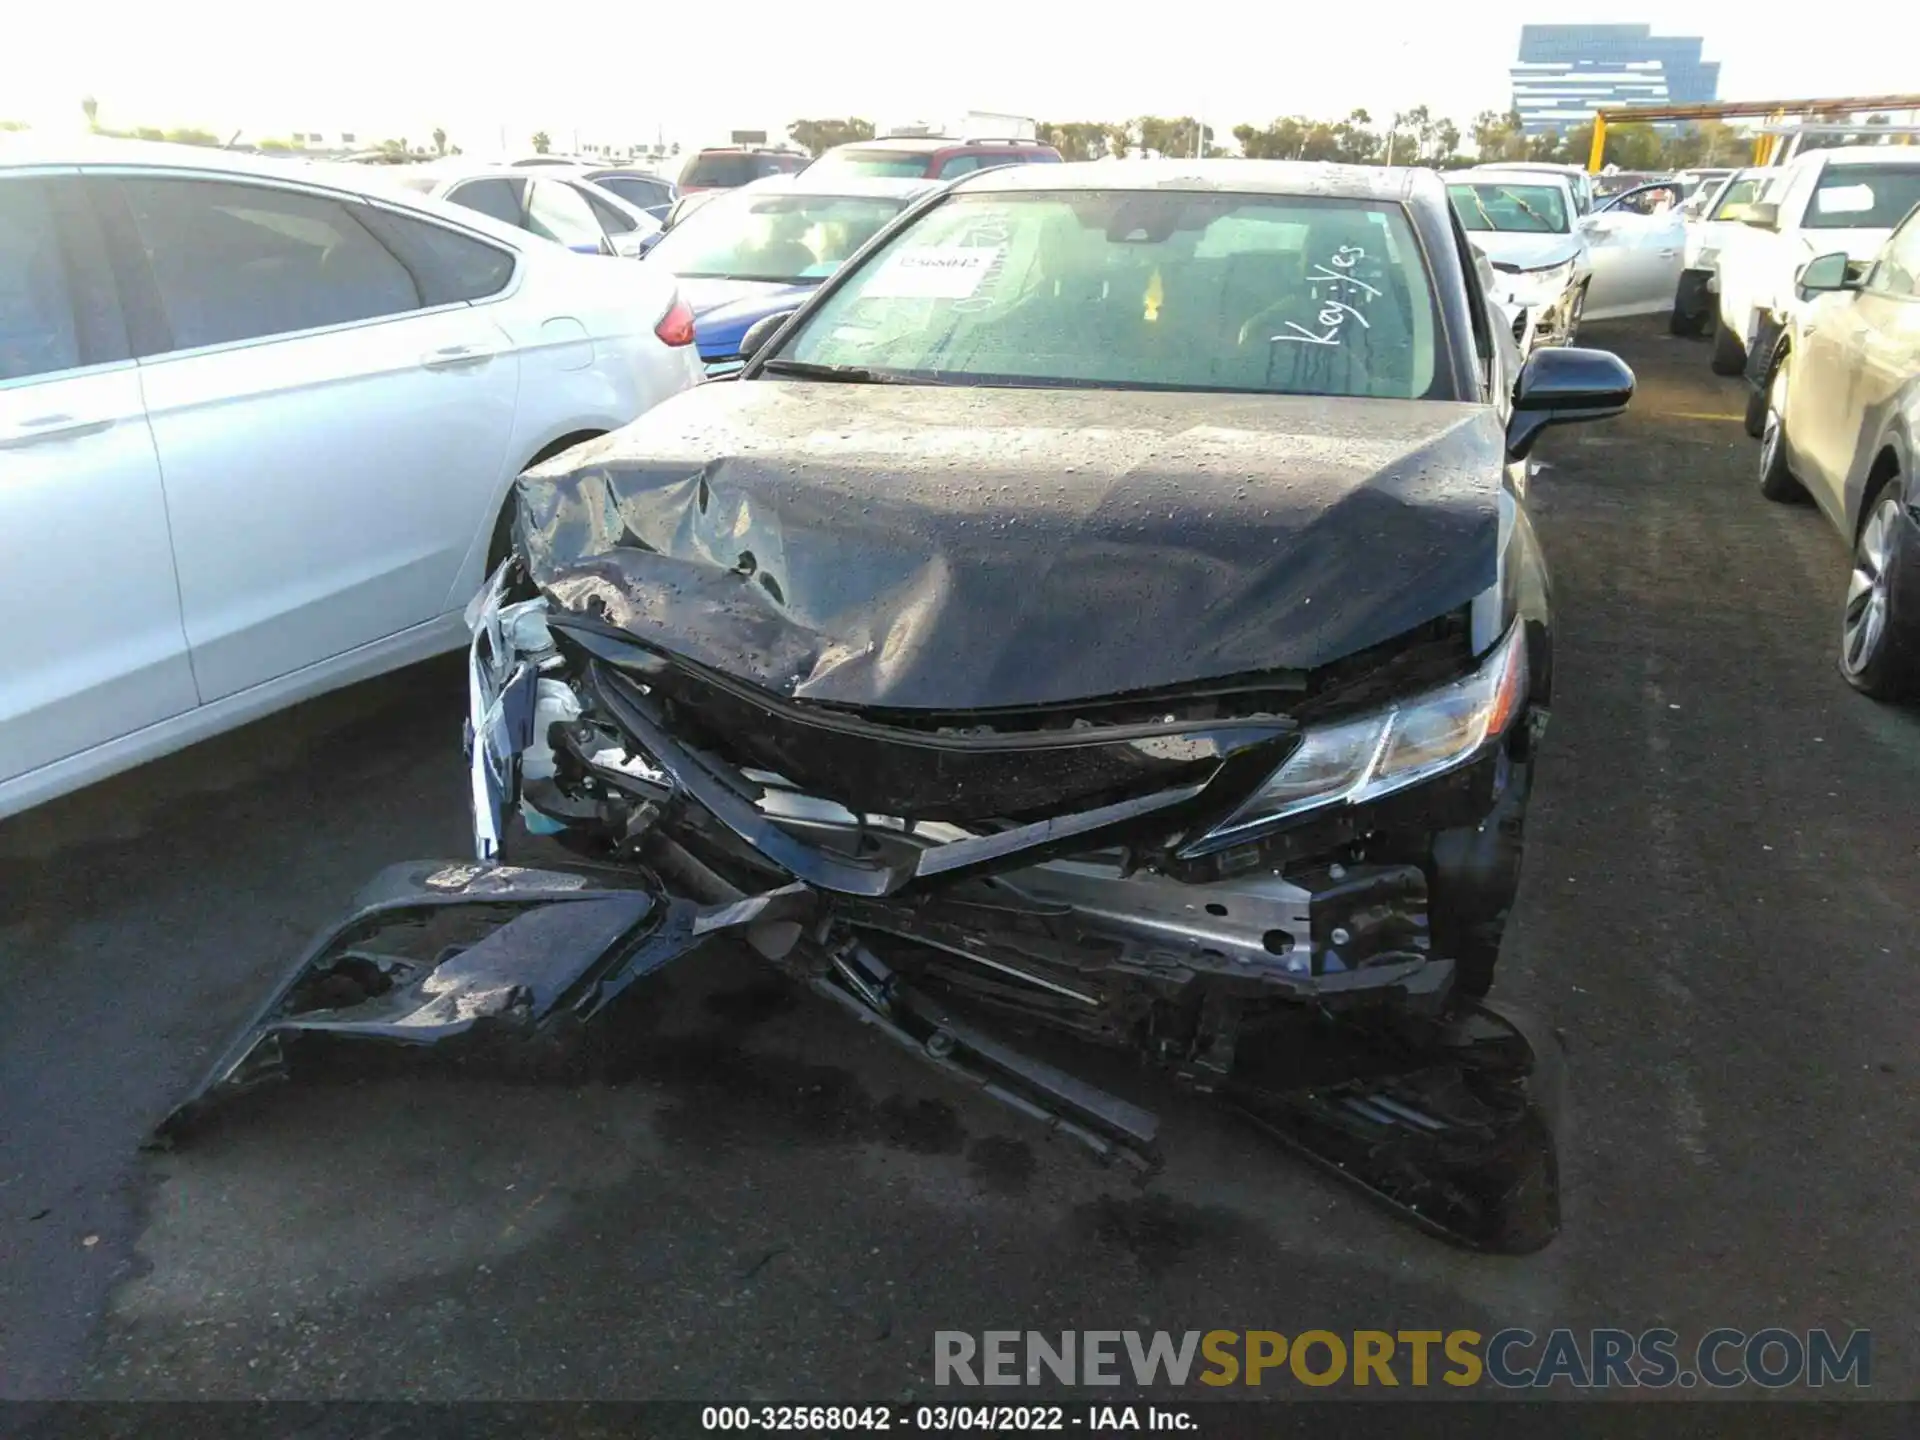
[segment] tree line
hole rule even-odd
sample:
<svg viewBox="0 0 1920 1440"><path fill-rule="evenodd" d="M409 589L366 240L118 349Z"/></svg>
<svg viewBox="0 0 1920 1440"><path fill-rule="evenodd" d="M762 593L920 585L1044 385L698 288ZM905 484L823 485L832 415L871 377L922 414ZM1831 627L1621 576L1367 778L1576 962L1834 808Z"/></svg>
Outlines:
<svg viewBox="0 0 1920 1440"><path fill-rule="evenodd" d="M1464 130L1454 121L1420 105L1376 119L1366 108L1356 108L1337 121L1298 115L1278 117L1264 126L1238 124L1230 132L1237 149L1220 144L1213 129L1192 116L1141 116L1125 121L1048 121L1037 124L1036 136L1071 162L1135 156L1269 158L1363 164L1415 164L1445 168L1489 161L1545 161L1586 165L1590 157L1592 122L1528 135L1517 111L1483 110ZM1697 165L1741 163L1751 142L1729 125L1708 121L1667 134L1648 123L1612 124L1607 131L1604 162L1629 170L1668 170ZM816 156L835 145L872 139L876 128L864 118L799 119L788 126L789 139Z"/></svg>

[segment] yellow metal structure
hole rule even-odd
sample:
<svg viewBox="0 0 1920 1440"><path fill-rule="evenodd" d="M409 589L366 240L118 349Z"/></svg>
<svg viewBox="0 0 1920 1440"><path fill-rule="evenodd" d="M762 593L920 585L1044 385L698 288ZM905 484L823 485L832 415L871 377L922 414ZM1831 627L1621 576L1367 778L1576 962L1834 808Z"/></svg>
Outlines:
<svg viewBox="0 0 1920 1440"><path fill-rule="evenodd" d="M1596 110L1587 169L1598 174L1603 168L1607 124L1663 121L1761 119L1774 123L1796 114L1811 118L1886 111L1920 111L1920 94L1901 94L1799 100L1739 102L1667 106L1623 107ZM1765 133L1755 139L1754 165L1768 165L1785 142L1785 136Z"/></svg>

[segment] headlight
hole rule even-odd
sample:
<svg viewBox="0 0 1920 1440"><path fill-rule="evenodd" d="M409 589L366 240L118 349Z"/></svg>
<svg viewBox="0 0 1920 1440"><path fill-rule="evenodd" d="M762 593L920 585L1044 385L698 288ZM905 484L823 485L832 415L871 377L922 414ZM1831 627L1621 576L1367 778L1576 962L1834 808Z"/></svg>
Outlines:
<svg viewBox="0 0 1920 1440"><path fill-rule="evenodd" d="M1569 282L1575 265L1572 258L1554 265L1520 272L1514 276L1514 288L1534 293L1556 294Z"/></svg>
<svg viewBox="0 0 1920 1440"><path fill-rule="evenodd" d="M1383 711L1306 731L1294 752L1233 815L1182 852L1191 856L1210 852L1228 842L1282 820L1325 807L1364 804L1468 763L1509 728L1528 691L1524 626L1517 620L1472 675Z"/></svg>

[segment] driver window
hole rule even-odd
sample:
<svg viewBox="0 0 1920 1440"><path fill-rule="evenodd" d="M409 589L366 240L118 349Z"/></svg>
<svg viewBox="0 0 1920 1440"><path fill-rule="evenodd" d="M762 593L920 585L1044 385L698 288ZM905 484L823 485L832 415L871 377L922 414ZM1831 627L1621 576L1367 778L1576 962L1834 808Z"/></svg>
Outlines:
<svg viewBox="0 0 1920 1440"><path fill-rule="evenodd" d="M337 201L311 193L218 181L123 178L117 182L129 205L171 335L170 349L182 350L354 322L421 308L421 298L409 272Z"/></svg>
<svg viewBox="0 0 1920 1440"><path fill-rule="evenodd" d="M598 220L584 198L565 183L543 180L534 182L530 190L526 228L538 235L570 247L597 249L605 235Z"/></svg>
<svg viewBox="0 0 1920 1440"><path fill-rule="evenodd" d="M1653 216L1665 213L1673 208L1675 201L1675 191L1664 187L1654 187L1627 193L1620 198L1612 208L1646 216Z"/></svg>

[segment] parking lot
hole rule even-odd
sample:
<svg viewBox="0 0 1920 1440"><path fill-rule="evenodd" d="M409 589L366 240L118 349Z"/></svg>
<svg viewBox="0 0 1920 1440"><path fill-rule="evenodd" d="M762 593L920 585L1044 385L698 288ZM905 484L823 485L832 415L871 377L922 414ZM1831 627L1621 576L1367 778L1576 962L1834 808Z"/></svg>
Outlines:
<svg viewBox="0 0 1920 1440"><path fill-rule="evenodd" d="M1640 377L1628 417L1548 437L1531 507L1554 570L1559 672L1518 910L1495 993L1544 1013L1567 1047L1563 1236L1530 1259L1477 1258L1428 1239L1190 1100L1166 1102L1167 1170L1146 1186L942 1081L731 950L671 970L612 1083L576 1090L463 1078L382 1078L279 1092L177 1153L142 1156L139 1142L310 933L384 863L469 848L457 738L464 692L460 665L442 661L343 692L0 825L0 1249L0 1381L10 1395L402 1397L896 1398L929 1394L937 1328L1543 1328L1547 1326L1872 1328L1876 1395L1919 1396L1910 1203L1920 1181L1920 978L1920 720L1853 695L1833 664L1845 551L1817 515L1761 501L1737 383L1709 375L1703 347L1643 322L1589 327L1584 343L1615 346Z"/></svg>

